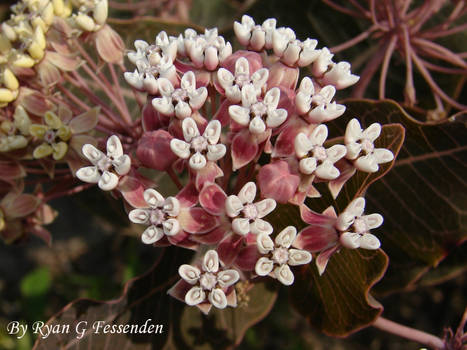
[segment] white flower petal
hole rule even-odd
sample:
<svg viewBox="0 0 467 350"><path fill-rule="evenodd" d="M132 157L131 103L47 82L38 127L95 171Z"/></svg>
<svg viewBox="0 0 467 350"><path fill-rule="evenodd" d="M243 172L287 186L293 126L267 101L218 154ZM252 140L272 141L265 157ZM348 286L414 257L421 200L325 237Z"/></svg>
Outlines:
<svg viewBox="0 0 467 350"><path fill-rule="evenodd" d="M265 94L263 101L263 103L267 105L269 111L270 110L271 111L276 109L278 105L280 97L280 89L277 87L275 87L271 89Z"/></svg>
<svg viewBox="0 0 467 350"><path fill-rule="evenodd" d="M203 136L208 140L211 145L216 144L219 140L221 133L221 127L222 129L221 123L217 120L211 120L206 127L205 132L204 130Z"/></svg>
<svg viewBox="0 0 467 350"><path fill-rule="evenodd" d="M238 58L235 64L235 76L239 76L245 74L243 75L249 76L249 65L248 61L245 57L241 57L239 58Z"/></svg>
<svg viewBox="0 0 467 350"><path fill-rule="evenodd" d="M351 201L351 203L346 207L345 211L355 216L355 217L359 217L363 214L365 206L365 199L362 197L358 197Z"/></svg>
<svg viewBox="0 0 467 350"><path fill-rule="evenodd" d="M174 91L175 90L172 84L169 79L160 77L162 78L160 78L158 79L159 91L162 96L170 97L171 95Z"/></svg>
<svg viewBox="0 0 467 350"><path fill-rule="evenodd" d="M294 283L294 276L288 265L284 264L274 269L274 274L277 279L283 284L288 286Z"/></svg>
<svg viewBox="0 0 467 350"><path fill-rule="evenodd" d="M347 150L346 146L342 145L334 145L327 149L326 150L327 160L331 161L333 163L337 162L339 160L345 156L347 152Z"/></svg>
<svg viewBox="0 0 467 350"><path fill-rule="evenodd" d="M178 119L182 119L182 120L191 116L192 114L192 110L189 104L183 101L179 101L176 105L174 111L175 111L175 115Z"/></svg>
<svg viewBox="0 0 467 350"><path fill-rule="evenodd" d="M225 294L222 289L216 288L211 291L208 296L208 299L211 304L217 308L222 309L224 309L227 305L227 299Z"/></svg>
<svg viewBox="0 0 467 350"><path fill-rule="evenodd" d="M333 180L339 177L340 173L338 169L334 166L332 162L325 160L322 164L318 165L315 171L315 174L320 178L326 180Z"/></svg>
<svg viewBox="0 0 467 350"><path fill-rule="evenodd" d="M343 231L347 229L352 225L355 219L355 215L349 212L345 211L338 216L335 226L338 230Z"/></svg>
<svg viewBox="0 0 467 350"><path fill-rule="evenodd" d="M250 120L250 112L249 108L245 108L241 106L236 105L233 105L229 106L229 114L232 119L239 124L243 126L245 126L249 124Z"/></svg>
<svg viewBox="0 0 467 350"><path fill-rule="evenodd" d="M142 234L141 239L144 244L152 244L160 240L163 236L164 235L162 229L154 226L149 226Z"/></svg>
<svg viewBox="0 0 467 350"><path fill-rule="evenodd" d="M123 154L123 150L122 145L119 138L115 135L112 135L107 141L107 156L116 159L122 156Z"/></svg>
<svg viewBox="0 0 467 350"><path fill-rule="evenodd" d="M104 171L101 177L98 182L98 185L102 190L107 191L113 190L118 184L119 179L117 175L113 173L106 171Z"/></svg>
<svg viewBox="0 0 467 350"><path fill-rule="evenodd" d="M231 72L224 68L219 68L219 70L217 72L218 81L224 89L225 90L233 85L235 78L232 74Z"/></svg>
<svg viewBox="0 0 467 350"><path fill-rule="evenodd" d="M87 159L94 165L101 159L105 157L106 157L105 154L92 145L90 144L84 144L82 148L82 152Z"/></svg>
<svg viewBox="0 0 467 350"><path fill-rule="evenodd" d="M361 237L360 234L351 232L345 232L343 233L342 233L339 239L340 239L341 244L345 247L349 249L356 249L360 247L360 241Z"/></svg>
<svg viewBox="0 0 467 350"><path fill-rule="evenodd" d="M211 161L216 161L222 158L226 153L226 146L222 144L218 144L216 145L208 145L208 151L206 155L208 160Z"/></svg>
<svg viewBox="0 0 467 350"><path fill-rule="evenodd" d="M242 204L251 203L252 203L256 195L257 190L256 186L254 182L247 182L238 193L238 197L242 203Z"/></svg>
<svg viewBox="0 0 467 350"><path fill-rule="evenodd" d="M149 206L153 208L160 207L164 202L164 198L159 192L154 189L146 189L143 194L143 197L145 201Z"/></svg>
<svg viewBox="0 0 467 350"><path fill-rule="evenodd" d="M178 216L180 212L180 203L178 199L174 197L171 196L166 199L163 204L163 208L164 212L168 214L169 216L174 217Z"/></svg>
<svg viewBox="0 0 467 350"><path fill-rule="evenodd" d="M175 109L173 105L171 97L164 96L161 98L154 98L152 101L152 106L160 113L167 116L173 116L175 111Z"/></svg>
<svg viewBox="0 0 467 350"><path fill-rule="evenodd" d="M362 138L364 138L374 141L378 138L381 132L381 125L378 123L372 123L368 128L364 130L362 134Z"/></svg>
<svg viewBox="0 0 467 350"><path fill-rule="evenodd" d="M250 226L249 219L245 218L235 218L232 222L232 228L235 233L245 236L246 235L250 232Z"/></svg>
<svg viewBox="0 0 467 350"><path fill-rule="evenodd" d="M315 128L311 134L309 138L310 141L313 145L322 146L325 140L327 139L328 135L328 130L326 125L322 124L321 124Z"/></svg>
<svg viewBox="0 0 467 350"><path fill-rule="evenodd" d="M204 256L203 263L203 270L206 272L210 272L214 273L218 271L219 269L219 260L217 252L214 250L208 250Z"/></svg>
<svg viewBox="0 0 467 350"><path fill-rule="evenodd" d="M191 118L187 118L183 120L182 125L183 134L186 142L190 142L194 137L200 136L199 130L195 121Z"/></svg>
<svg viewBox="0 0 467 350"><path fill-rule="evenodd" d="M257 218L262 218L272 212L276 207L276 201L273 199L268 198L260 201L254 204L258 212Z"/></svg>
<svg viewBox="0 0 467 350"><path fill-rule="evenodd" d="M134 223L140 224L144 224L148 222L150 216L150 212L146 209L134 209L129 212L129 219Z"/></svg>
<svg viewBox="0 0 467 350"><path fill-rule="evenodd" d="M268 117L266 119L266 123L268 127L273 128L280 126L287 118L287 111L284 109L277 109L273 111L269 113L268 112Z"/></svg>
<svg viewBox="0 0 467 350"><path fill-rule="evenodd" d="M167 219L162 223L164 234L168 236L173 236L180 232L181 228L181 227L177 219Z"/></svg>
<svg viewBox="0 0 467 350"><path fill-rule="evenodd" d="M185 301L187 305L192 306L197 305L204 301L206 297L205 292L199 287L192 287L187 293L185 296Z"/></svg>
<svg viewBox="0 0 467 350"><path fill-rule="evenodd" d="M242 87L242 106L245 107L249 107L257 102L256 90L253 84L247 84ZM229 110L230 112L230 107Z"/></svg>
<svg viewBox="0 0 467 350"><path fill-rule="evenodd" d="M187 159L190 155L190 144L178 139L172 139L170 143L170 147L173 153L177 155L179 157L183 159Z"/></svg>
<svg viewBox="0 0 467 350"><path fill-rule="evenodd" d="M229 270L222 271L217 274L217 280L219 285L223 288L229 287L230 286L234 284L239 280L240 276L238 272L238 271L231 269Z"/></svg>
<svg viewBox="0 0 467 350"><path fill-rule="evenodd" d="M368 155L360 157L359 158L355 160L354 165L357 169L364 172L373 173L378 171L379 167L375 157L374 154L368 154Z"/></svg>
<svg viewBox="0 0 467 350"><path fill-rule="evenodd" d="M360 248L371 250L375 250L379 248L381 244L378 238L372 234L368 233L369 234L364 234L360 239Z"/></svg>
<svg viewBox="0 0 467 350"><path fill-rule="evenodd" d="M201 108L204 104L207 98L208 94L207 88L205 87L201 87L189 94L189 103L192 108L192 109L197 110Z"/></svg>
<svg viewBox="0 0 467 350"><path fill-rule="evenodd" d="M199 152L197 152L191 156L189 160L189 166L194 170L198 170L202 169L206 166L207 162L206 157Z"/></svg>
<svg viewBox="0 0 467 350"><path fill-rule="evenodd" d="M195 75L193 71L189 71L185 73L182 78L180 84L181 89L185 90L188 92L190 92L195 91L196 87L196 79Z"/></svg>
<svg viewBox="0 0 467 350"><path fill-rule="evenodd" d="M363 132L360 125L359 121L355 118L352 118L347 125L345 135L345 143L347 144L355 142L359 140L362 136Z"/></svg>
<svg viewBox="0 0 467 350"><path fill-rule="evenodd" d="M297 157L301 158L305 157L312 148L313 148L313 144L307 136L307 135L303 133L299 133L295 138L294 143L295 150Z"/></svg>
<svg viewBox="0 0 467 350"><path fill-rule="evenodd" d="M234 195L229 195L226 200L225 205L226 214L231 218L236 217L241 213L239 212L243 209L243 205L241 201L238 196Z"/></svg>
<svg viewBox="0 0 467 350"><path fill-rule="evenodd" d="M273 261L265 257L261 257L256 263L255 267L255 271L257 275L261 276L265 276L269 274L273 269L274 265Z"/></svg>
<svg viewBox="0 0 467 350"><path fill-rule="evenodd" d="M346 154L346 158L352 160L356 159L360 153L362 149L362 147L360 143L353 142L351 143L346 144L347 151Z"/></svg>
<svg viewBox="0 0 467 350"><path fill-rule="evenodd" d="M178 272L182 279L189 283L193 285L199 280L201 273L201 271L196 267L186 264L184 264L179 267Z"/></svg>
<svg viewBox="0 0 467 350"><path fill-rule="evenodd" d="M262 254L266 254L274 249L274 243L270 237L269 235L262 233L264 234L261 234L257 235L257 245L258 251Z"/></svg>
<svg viewBox="0 0 467 350"><path fill-rule="evenodd" d="M295 249L290 249L289 252L289 256L288 265L293 266L308 264L312 259L312 255L308 251Z"/></svg>
<svg viewBox="0 0 467 350"><path fill-rule="evenodd" d="M382 148L377 148L373 150L373 154L375 159L378 164L389 162L393 160L394 158L392 151Z"/></svg>
<svg viewBox="0 0 467 350"><path fill-rule="evenodd" d="M127 155L123 155L112 161L112 166L113 164L114 168L118 175L125 175L130 171L131 167L131 158Z"/></svg>
<svg viewBox="0 0 467 350"><path fill-rule="evenodd" d="M361 219L363 219L368 229L373 229L377 228L381 226L384 220L382 216L382 215L376 213L367 215L361 217Z"/></svg>
<svg viewBox="0 0 467 350"><path fill-rule="evenodd" d="M81 181L89 183L98 183L99 180L101 176L97 167L95 166L87 166L89 167L84 167L79 169L76 173L76 175Z"/></svg>
<svg viewBox="0 0 467 350"><path fill-rule="evenodd" d="M249 126L249 131L253 134L259 134L263 133L266 129L266 125L262 119L261 117L257 116L250 121Z"/></svg>
<svg viewBox="0 0 467 350"><path fill-rule="evenodd" d="M297 234L297 229L293 226L288 226L279 233L275 239L275 244L285 248L289 248L292 244L295 239Z"/></svg>
<svg viewBox="0 0 467 350"><path fill-rule="evenodd" d="M304 173L302 174L310 175L316 170L317 164L317 160L313 157L309 157L307 158L301 159L299 163L300 172Z"/></svg>
<svg viewBox="0 0 467 350"><path fill-rule="evenodd" d="M269 75L269 70L265 68L262 68L258 70L251 76L251 80L256 89L259 89L265 85L268 79Z"/></svg>
<svg viewBox="0 0 467 350"><path fill-rule="evenodd" d="M256 234L265 234L269 235L273 232L273 228L271 224L264 220L259 218L254 221L254 222L250 224L250 229L251 233Z"/></svg>

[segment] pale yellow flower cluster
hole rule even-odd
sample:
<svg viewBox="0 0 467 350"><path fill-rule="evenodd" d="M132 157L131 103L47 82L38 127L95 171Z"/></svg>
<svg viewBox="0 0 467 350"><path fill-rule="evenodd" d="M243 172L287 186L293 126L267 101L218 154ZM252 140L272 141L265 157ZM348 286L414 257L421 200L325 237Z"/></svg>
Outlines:
<svg viewBox="0 0 467 350"><path fill-rule="evenodd" d="M23 69L33 68L44 56L46 47L46 34L53 22L55 17L60 17L65 19L76 29L89 32L96 31L104 24L107 18L108 6L108 0L21 0L11 8L13 13L9 19L1 24L0 41L0 107L4 106L17 98L20 85L16 74Z"/></svg>

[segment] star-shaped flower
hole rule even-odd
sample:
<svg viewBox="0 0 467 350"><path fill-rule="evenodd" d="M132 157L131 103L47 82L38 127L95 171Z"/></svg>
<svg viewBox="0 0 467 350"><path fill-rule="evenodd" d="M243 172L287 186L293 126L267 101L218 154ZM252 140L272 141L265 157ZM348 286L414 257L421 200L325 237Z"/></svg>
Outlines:
<svg viewBox="0 0 467 350"><path fill-rule="evenodd" d="M379 171L379 164L389 162L394 159L393 153L389 150L382 148L375 148L374 141L380 136L381 130L381 125L378 123L371 124L367 129L363 130L362 129L358 120L354 118L347 125L345 136L345 142L347 149L346 158L354 161L354 166L359 170L371 173Z"/></svg>
<svg viewBox="0 0 467 350"><path fill-rule="evenodd" d="M190 168L196 171L204 168L208 161L215 162L224 156L226 152L226 146L222 144L218 144L221 132L221 123L217 120L211 120L206 127L203 135L201 135L194 119L188 117L183 120L182 125L183 134L185 140L172 139L170 143L171 150L179 157L183 159L189 159L189 164Z"/></svg>
<svg viewBox="0 0 467 350"><path fill-rule="evenodd" d="M115 134L107 140L107 155L102 152L92 145L90 144L85 144L82 149L82 154L94 165L81 168L76 172L76 176L82 181L90 183L97 183L102 190L108 191L112 190L118 185L119 177L125 175L130 171L131 165L131 158L127 155L123 154L123 149L119 139Z"/></svg>
<svg viewBox="0 0 467 350"><path fill-rule="evenodd" d="M350 249L362 248L373 250L380 248L380 242L377 237L370 233L369 230L376 228L382 225L383 221L383 217L379 214L375 214L363 215L365 204L365 199L362 197L358 197L351 202L342 213L338 216L336 224L337 229L343 233L340 236L340 241L343 246Z"/></svg>
<svg viewBox="0 0 467 350"><path fill-rule="evenodd" d="M234 31L238 40L240 44L249 48L256 51L262 51L264 47L266 49L271 49L273 44L273 34L276 28L276 19L271 18L264 21L262 25L256 25L254 21L251 17L247 15L242 15L241 23L239 22L234 22Z"/></svg>
<svg viewBox="0 0 467 350"><path fill-rule="evenodd" d="M328 135L328 130L326 126L322 124L315 128L309 137L303 133L298 134L295 139L295 149L297 157L301 159L299 163L299 168L302 173L307 175L316 174L320 179L331 180L337 178L341 172L334 166L334 163L346 155L346 147L342 145L334 145L327 149L322 146Z"/></svg>
<svg viewBox="0 0 467 350"><path fill-rule="evenodd" d="M188 71L183 76L180 83L180 88L175 89L172 84L168 79L162 78L158 79L160 98L153 98L152 103L153 107L163 115L171 116L175 115L177 118L182 119L186 118L192 115L193 111L201 108L204 104L208 95L206 87L200 87L196 90L196 78L193 71Z"/></svg>
<svg viewBox="0 0 467 350"><path fill-rule="evenodd" d="M242 105L233 105L229 107L229 115L234 121L243 126L248 126L249 130L252 134L261 134L268 128L274 128L280 126L287 118L287 111L281 108L277 108L279 103L280 95L280 88L274 87L267 92L262 100L258 100L255 88L253 84L248 84L242 87Z"/></svg>
<svg viewBox="0 0 467 350"><path fill-rule="evenodd" d="M232 228L235 233L245 236L249 233L258 234L264 233L268 235L272 233L273 229L270 223L262 219L264 217L273 211L276 206L275 200L268 198L253 204L257 190L254 182L249 182L243 186L238 195L231 195L226 199L225 206L226 214L232 219Z"/></svg>
<svg viewBox="0 0 467 350"><path fill-rule="evenodd" d="M231 269L227 270L221 270L218 255L215 250L209 250L204 257L201 271L198 267L185 264L179 267L179 274L182 279L193 286L185 295L185 302L191 306L197 305L207 301L212 305L220 309L224 309L228 303L227 298L225 293L227 288L235 284L239 279L239 273L235 270Z"/></svg>
<svg viewBox="0 0 467 350"><path fill-rule="evenodd" d="M144 244L152 244L160 240L164 235L173 236L177 234L181 229L180 223L178 222L177 217L180 212L180 202L174 197L169 197L166 199L157 191L153 189L145 189L143 196L149 208L140 208L131 210L129 214L129 218L133 223L150 225L148 226L143 233L141 238Z"/></svg>
<svg viewBox="0 0 467 350"><path fill-rule="evenodd" d="M293 226L288 226L277 235L274 242L272 240L269 236L263 233L257 236L257 246L258 250L263 256L258 259L255 268L255 272L261 276L271 275L285 285L291 285L294 281L294 276L289 266L294 266L308 264L312 259L312 255L308 252L304 250L294 249L289 249L297 236L297 229Z"/></svg>

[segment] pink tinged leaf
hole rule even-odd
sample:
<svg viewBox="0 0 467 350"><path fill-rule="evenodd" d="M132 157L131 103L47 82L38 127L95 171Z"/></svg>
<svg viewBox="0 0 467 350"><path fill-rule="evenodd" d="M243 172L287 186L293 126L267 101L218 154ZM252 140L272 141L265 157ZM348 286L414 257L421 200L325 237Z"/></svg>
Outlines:
<svg viewBox="0 0 467 350"><path fill-rule="evenodd" d="M199 201L202 207L209 213L213 215L220 215L224 212L225 206L225 202L227 197L224 191L217 184L213 183L207 183L200 192L199 197Z"/></svg>
<svg viewBox="0 0 467 350"><path fill-rule="evenodd" d="M0 178L1 180L8 181L18 179L26 176L26 173L24 169L19 163L12 161L0 161Z"/></svg>
<svg viewBox="0 0 467 350"><path fill-rule="evenodd" d="M189 233L195 234L202 233L206 233L210 231L219 225L219 221L217 217L211 215L202 208L189 208L187 209L181 209L179 216L177 218L183 230Z"/></svg>
<svg viewBox="0 0 467 350"><path fill-rule="evenodd" d="M225 237L219 244L217 248L217 251L220 259L226 266L230 266L236 258L242 248L243 242L243 237L233 233L231 233Z"/></svg>
<svg viewBox="0 0 467 350"><path fill-rule="evenodd" d="M91 130L96 126L98 122L99 108L96 107L91 109L84 113L77 116L70 121L69 126L73 134L85 133Z"/></svg>
<svg viewBox="0 0 467 350"><path fill-rule="evenodd" d="M68 55L64 55L57 52L47 51L47 53L45 57L46 60L51 63L58 68L63 71L74 71L78 69L82 61L77 57L70 56Z"/></svg>
<svg viewBox="0 0 467 350"><path fill-rule="evenodd" d="M108 25L104 25L96 34L96 48L100 57L105 61L109 63L119 63L123 62L123 57L125 46L119 34L115 31Z"/></svg>
<svg viewBox="0 0 467 350"><path fill-rule="evenodd" d="M339 245L336 245L332 247L321 252L318 256L315 261L315 263L317 267L319 275L323 274L326 268L328 262L333 254L339 249Z"/></svg>
<svg viewBox="0 0 467 350"><path fill-rule="evenodd" d="M34 212L38 207L40 203L40 199L35 196L28 194L20 194L6 205L3 208L4 213L7 218L10 219L18 218L22 218Z"/></svg>
<svg viewBox="0 0 467 350"><path fill-rule="evenodd" d="M342 159L334 164L338 169L340 173L339 177L333 180L328 182L328 187L334 199L336 199L344 185L356 172L356 168L350 163L346 159Z"/></svg>
<svg viewBox="0 0 467 350"><path fill-rule="evenodd" d="M237 267L244 271L254 271L256 263L259 259L260 255L257 248L255 244L251 244L243 248L239 251L234 263Z"/></svg>
<svg viewBox="0 0 467 350"><path fill-rule="evenodd" d="M121 178L119 182L118 189L122 194L124 198L132 207L137 208L142 208L147 207L147 203L144 199L144 194L145 186L143 182L135 176L132 175L128 175Z"/></svg>
<svg viewBox="0 0 467 350"><path fill-rule="evenodd" d="M215 179L219 178L217 177L222 177L223 175L222 169L214 162L208 161L204 167L196 172L196 178L195 180L197 189L199 189L203 188L204 184L207 183L214 183Z"/></svg>
<svg viewBox="0 0 467 350"><path fill-rule="evenodd" d="M193 182L189 182L176 196L176 197L180 203L180 206L184 208L188 208L192 207L198 203L198 197L199 193L195 186Z"/></svg>
<svg viewBox="0 0 467 350"><path fill-rule="evenodd" d="M261 193L262 198L271 198L280 203L287 203L294 195L300 182L300 176L291 173L289 165L284 161L277 161L262 167L259 172L257 178Z"/></svg>
<svg viewBox="0 0 467 350"><path fill-rule="evenodd" d="M145 132L140 140L136 151L136 155L141 162L143 166L152 169L161 170L161 171L169 169L177 157L172 151L170 147L170 141L172 140L172 136L165 130L156 130L158 131Z"/></svg>
<svg viewBox="0 0 467 350"><path fill-rule="evenodd" d="M232 141L231 153L233 165L233 170L236 170L246 165L250 162L256 157L258 150L258 145L254 137L247 130L243 130L235 135Z"/></svg>
<svg viewBox="0 0 467 350"><path fill-rule="evenodd" d="M207 245L213 245L219 243L224 237L226 232L226 228L221 226L218 227L204 234L199 234L193 235L189 238L195 242Z"/></svg>

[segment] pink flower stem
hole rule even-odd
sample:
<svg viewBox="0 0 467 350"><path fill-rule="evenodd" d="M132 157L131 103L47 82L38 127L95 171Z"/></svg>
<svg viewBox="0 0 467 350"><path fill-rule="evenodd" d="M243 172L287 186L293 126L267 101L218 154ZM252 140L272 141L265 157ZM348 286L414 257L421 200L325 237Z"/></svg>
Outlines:
<svg viewBox="0 0 467 350"><path fill-rule="evenodd" d="M437 31L433 29L428 32L424 33L419 36L421 36L428 39L435 39L441 37L452 35L467 30L467 23L464 24L447 30L441 30Z"/></svg>
<svg viewBox="0 0 467 350"><path fill-rule="evenodd" d="M455 53L449 50L442 46L435 43L434 42L419 38L414 38L413 43L421 46L421 47L432 55L439 59L441 59L454 65L459 66L463 68L467 68L467 63L463 60Z"/></svg>
<svg viewBox="0 0 467 350"><path fill-rule="evenodd" d="M47 202L53 199L54 199L75 194L83 191L95 185L96 184L83 184L67 190L54 193L44 197L44 202Z"/></svg>
<svg viewBox="0 0 467 350"><path fill-rule="evenodd" d="M374 327L386 332L394 334L399 336L422 344L430 347L437 350L441 350L446 349L445 344L443 340L433 335L416 329L401 325L392 321L386 319L382 317L378 317L373 324Z"/></svg>
<svg viewBox="0 0 467 350"><path fill-rule="evenodd" d="M370 0L370 7L371 19L373 23L376 27L382 31L387 31L388 29L386 25L386 27L382 25L381 24L378 19L377 16L375 4L375 0Z"/></svg>
<svg viewBox="0 0 467 350"><path fill-rule="evenodd" d="M169 168L167 171L167 172L169 176L180 191L183 187L183 185L180 181L172 168Z"/></svg>
<svg viewBox="0 0 467 350"><path fill-rule="evenodd" d="M343 43L336 46L330 48L330 52L337 53L355 45L359 43L364 40L370 36L372 32L373 32L378 28L375 26L373 26L368 29L357 36Z"/></svg>
<svg viewBox="0 0 467 350"><path fill-rule="evenodd" d="M402 38L403 40L405 57L406 65L406 80L405 84L404 93L405 98L410 106L414 105L416 101L416 91L413 79L413 69L411 57L412 47L411 49L409 31L405 24L403 27L403 34Z"/></svg>
<svg viewBox="0 0 467 350"><path fill-rule="evenodd" d="M387 76L390 60L393 54L397 41L397 37L394 33L391 38L385 53L381 69L379 85L379 98L384 100L385 96L385 88Z"/></svg>
<svg viewBox="0 0 467 350"><path fill-rule="evenodd" d="M124 112L123 116L126 118L126 122L131 125L132 121L131 116L126 103L123 96L122 91L120 87L120 82L116 74L116 72L113 64L109 63L108 65L112 78L117 96L117 97L120 101L122 108Z"/></svg>
<svg viewBox="0 0 467 350"><path fill-rule="evenodd" d="M422 63L430 70L448 74L465 75L466 72L465 69L455 68L451 68L440 66L424 60L421 58L419 58Z"/></svg>
<svg viewBox="0 0 467 350"><path fill-rule="evenodd" d="M329 0L323 0L324 3L329 6L340 12L344 13L353 17L365 18L364 14L361 14L363 13L357 11L351 10L342 6L335 4L333 1Z"/></svg>
<svg viewBox="0 0 467 350"><path fill-rule="evenodd" d="M413 61L422 75L425 80L434 92L438 94L441 98L449 104L460 110L467 109L467 106L459 103L448 96L434 81L429 72L420 60L414 51L411 52Z"/></svg>

